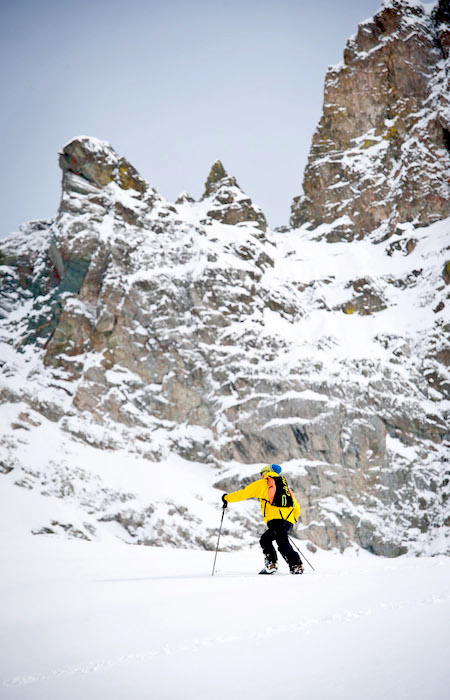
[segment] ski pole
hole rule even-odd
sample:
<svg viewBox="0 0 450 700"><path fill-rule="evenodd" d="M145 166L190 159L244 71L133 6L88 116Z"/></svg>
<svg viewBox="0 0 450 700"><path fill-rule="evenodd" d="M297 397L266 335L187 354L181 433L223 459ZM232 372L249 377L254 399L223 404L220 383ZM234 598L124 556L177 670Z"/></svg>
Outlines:
<svg viewBox="0 0 450 700"><path fill-rule="evenodd" d="M222 510L222 514L219 531L214 561L212 572L212 576L214 576L215 567L217 555L221 533L224 516L226 507L225 505Z"/></svg>
<svg viewBox="0 0 450 700"><path fill-rule="evenodd" d="M315 571L314 567L312 566L308 560L296 545L290 537L288 537L288 538L290 542L297 550L301 556L303 558L304 558L311 568Z"/></svg>

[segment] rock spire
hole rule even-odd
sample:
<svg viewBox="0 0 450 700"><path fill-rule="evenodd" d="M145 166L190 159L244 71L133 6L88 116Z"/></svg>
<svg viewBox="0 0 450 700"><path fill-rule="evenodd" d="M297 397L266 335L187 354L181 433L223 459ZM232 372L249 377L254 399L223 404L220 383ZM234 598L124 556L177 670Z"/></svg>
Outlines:
<svg viewBox="0 0 450 700"><path fill-rule="evenodd" d="M258 228L265 232L267 228L267 222L263 213L241 189L234 177L228 175L221 161L217 160L213 165L205 184L205 191L201 200L207 202L209 207L207 213L212 218L227 224L233 225L244 222L256 222Z"/></svg>

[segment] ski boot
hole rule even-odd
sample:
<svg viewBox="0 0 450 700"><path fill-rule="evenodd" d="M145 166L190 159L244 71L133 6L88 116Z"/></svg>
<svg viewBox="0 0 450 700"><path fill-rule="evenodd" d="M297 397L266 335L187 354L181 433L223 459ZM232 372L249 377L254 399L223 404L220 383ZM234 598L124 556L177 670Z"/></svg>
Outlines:
<svg viewBox="0 0 450 700"><path fill-rule="evenodd" d="M270 562L266 561L265 564L264 568L258 573L261 574L274 574L277 572L278 568L278 563L276 562Z"/></svg>
<svg viewBox="0 0 450 700"><path fill-rule="evenodd" d="M303 564L301 562L297 564L290 567L290 573L295 575L296 574L303 574L304 572Z"/></svg>

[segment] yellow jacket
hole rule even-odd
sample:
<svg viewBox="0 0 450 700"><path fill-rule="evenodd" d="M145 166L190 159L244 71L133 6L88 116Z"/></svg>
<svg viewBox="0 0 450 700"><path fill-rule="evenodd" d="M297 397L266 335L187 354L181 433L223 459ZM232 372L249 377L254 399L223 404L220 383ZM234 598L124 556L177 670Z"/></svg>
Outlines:
<svg viewBox="0 0 450 700"><path fill-rule="evenodd" d="M293 498L294 507L280 507L271 505L269 501L269 486L267 477L276 477L280 475L275 472L271 471L265 477L253 482L243 489L227 494L224 499L228 502L236 502L252 498L259 498L264 519L266 524L273 519L282 519L295 524L300 514L300 507L291 489L291 494Z"/></svg>

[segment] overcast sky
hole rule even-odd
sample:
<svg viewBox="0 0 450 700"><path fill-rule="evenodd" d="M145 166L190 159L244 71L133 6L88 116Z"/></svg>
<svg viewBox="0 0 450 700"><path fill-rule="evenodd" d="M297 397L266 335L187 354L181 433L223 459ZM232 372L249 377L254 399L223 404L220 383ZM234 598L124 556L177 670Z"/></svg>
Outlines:
<svg viewBox="0 0 450 700"><path fill-rule="evenodd" d="M301 192L302 176L314 130L321 115L324 77L328 66L341 61L346 39L356 31L358 23L374 14L381 6L381 0L119 0L0 0L0 133L2 176L0 195L0 236L12 231L27 220L55 216L60 196L60 174L57 154L64 144L79 135L90 135L109 141L119 154L125 156L160 193L173 202L184 189L197 199L203 194L204 183L214 160L221 159L226 170L235 176L242 189L263 209L272 228L289 220L292 198Z"/></svg>

